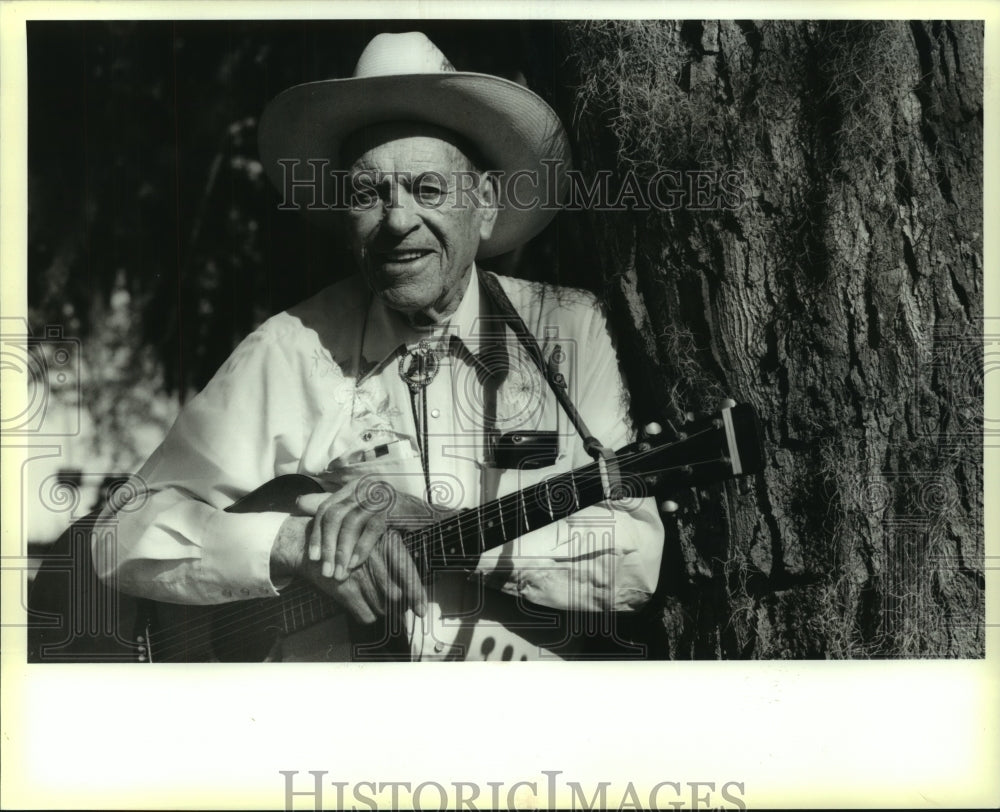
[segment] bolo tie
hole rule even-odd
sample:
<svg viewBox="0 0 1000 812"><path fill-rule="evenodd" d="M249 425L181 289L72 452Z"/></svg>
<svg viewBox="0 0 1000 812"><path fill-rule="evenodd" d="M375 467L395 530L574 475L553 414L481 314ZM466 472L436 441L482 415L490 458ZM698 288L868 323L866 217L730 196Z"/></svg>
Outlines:
<svg viewBox="0 0 1000 812"><path fill-rule="evenodd" d="M434 348L428 340L421 340L417 345L400 356L398 363L398 373L401 379L409 388L413 413L420 425L418 434L422 466L425 480L426 501L431 502L431 490L429 474L428 444L427 429L428 424L426 388L438 374L441 364L440 351ZM420 403L418 419L418 399Z"/></svg>

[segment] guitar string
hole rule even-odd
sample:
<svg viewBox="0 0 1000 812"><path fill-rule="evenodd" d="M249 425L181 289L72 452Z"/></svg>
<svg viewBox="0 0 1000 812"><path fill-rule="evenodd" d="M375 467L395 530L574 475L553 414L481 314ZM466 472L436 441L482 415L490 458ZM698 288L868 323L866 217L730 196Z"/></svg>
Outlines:
<svg viewBox="0 0 1000 812"><path fill-rule="evenodd" d="M244 609L237 612L238 616L228 625L234 627L246 625L247 618L254 619L257 614L262 618L276 612L280 607L268 605L270 599L262 599L266 603L261 605L259 613ZM228 630L227 624L220 624L210 618L192 620L183 625L203 625L205 629L204 637L210 638L212 634ZM306 586L306 592L316 596L315 601L312 596L298 603L308 605L311 611L318 605L322 614L324 601L333 601L330 597L318 595ZM176 639L187 638L186 643L191 644L191 634L183 635L179 633L173 637L159 636L156 642L157 647L168 647ZM419 532L404 541L404 545L415 538L422 552L426 552L426 547L433 545L434 539L430 537L424 540ZM630 462L656 453L661 448L635 452L628 457ZM661 469L651 469L645 474L663 473L681 469L688 466L672 466ZM587 485L599 479L599 472L581 476L580 480ZM707 460L691 463L690 467L714 464L720 460ZM477 517L466 529L481 527ZM486 508L497 506L498 499L481 507ZM478 509L472 509L468 513L475 514ZM283 626L286 619L282 616Z"/></svg>
<svg viewBox="0 0 1000 812"><path fill-rule="evenodd" d="M241 607L242 601L213 605L196 605L192 608L209 610L209 613L173 624L170 632L153 632L150 644L153 649L154 659L170 661L170 654L180 654L186 649L197 648L203 644L208 645L219 635L280 614L282 630L286 630L284 602L263 598L253 608ZM293 584L280 595L285 601L298 598L297 605L310 608L310 615L317 606L322 613L315 623L329 616L325 604L336 605L333 598L317 593L306 584ZM212 611L232 614L232 619L220 623Z"/></svg>
<svg viewBox="0 0 1000 812"><path fill-rule="evenodd" d="M331 616L330 606L337 606L331 597L322 595L304 585L295 592L302 592L305 596L297 596L288 590L282 594L283 602L271 603L269 599L261 599L261 603L251 609L245 607L237 608L239 604L220 604L218 610L225 614L232 613L231 619L222 621L216 616L197 617L174 625L171 633L159 632L152 641L155 659L169 661L173 655L203 644L211 644L212 638L238 628L243 628L257 620L276 617L280 611L282 631L294 631L298 621L293 617L293 629L288 629L286 609L289 600L293 601L292 613L297 607L304 620L305 610L310 612L310 624ZM318 608L321 616L317 619L312 614Z"/></svg>
<svg viewBox="0 0 1000 812"><path fill-rule="evenodd" d="M461 558L469 555L464 548L464 531L476 531L480 529L483 521L490 522L499 521L502 534L504 532L503 515L505 510L513 510L517 519L518 498L523 511L526 505L524 490L495 499L477 508L470 509L448 519L443 519L439 524L454 521L459 534L459 539L462 549ZM552 512L551 485L564 485L571 482L575 495L574 504L579 505L580 482L585 488L601 480L601 473L595 463L584 468L551 477L559 482L544 481L530 487L535 493L535 503ZM425 555L436 541L428 530L414 530L403 542ZM646 471L643 476L706 465L725 461L725 456L717 459L699 461L688 464ZM659 446L643 451L634 452L620 460L628 464L659 453L670 446ZM691 436L688 441L717 429L708 428ZM544 494L549 504L542 504L539 498ZM479 556L484 550L480 549L472 554ZM509 500L514 504L503 505L504 500Z"/></svg>
<svg viewBox="0 0 1000 812"><path fill-rule="evenodd" d="M170 647L177 640L188 646L194 640L206 639L210 640L213 635L234 628L247 625L247 619L263 618L276 613L282 607L267 605L271 599L260 599L265 602L258 610L232 610L240 616L231 622L220 624L212 618L194 619L176 625L175 628L202 625L205 630L201 635L177 632L170 636L154 634L157 649ZM298 602L299 606L306 605L312 610L317 605L321 612L325 612L324 603L333 601L332 597L317 594L307 586L303 588L310 596ZM434 538L423 539L425 532L417 531L403 541L405 547L412 553L407 544L420 548L422 553L427 554L427 548L433 546ZM648 470L643 475L660 474L691 467L715 464L721 460L715 459L693 462L688 464ZM477 514L480 510L489 511L493 506L497 508L497 516L502 522L502 512L498 504L505 496L480 507L468 510L469 515ZM650 450L635 452L622 459L633 462L662 450L662 446ZM586 485L592 484L600 479L600 471L581 475L578 479ZM466 530L479 529L481 523L479 517L475 517L474 521L467 523ZM282 616L282 626L286 625L284 616ZM288 597L289 593L287 590L283 597ZM226 605L219 603L219 608ZM588 466L582 470L590 470ZM463 552L463 557L469 556Z"/></svg>
<svg viewBox="0 0 1000 812"><path fill-rule="evenodd" d="M260 606L259 613L252 610L234 610L239 615L229 624L220 624L210 618L196 619L177 626L201 625L205 627L204 637L210 638L212 634L228 630L228 626L236 627L246 625L247 618L254 619L257 614L262 618L277 611L280 607L269 605L269 599L262 599L265 603ZM300 601L299 605L307 604L311 611L318 605L322 613L324 609L323 602L332 602L332 598L317 594L307 587L303 587L310 597ZM156 641L157 648L168 647L176 639L187 638L186 642L190 645L191 635L178 633L171 637L160 635ZM681 469L688 466L672 466L661 469L651 469L645 474L663 473ZM632 461L655 453L659 448L646 451L636 452L628 457ZM596 481L600 472L579 477L583 482ZM416 536L420 547L424 548L433 544L433 539L429 538L425 541ZM691 463L690 467L714 464L720 460L705 460L705 461ZM480 525L478 518L471 526L478 529ZM499 499L482 507L494 506ZM476 509L471 509L469 513L476 513ZM286 592L285 597L290 593ZM285 626L283 615L282 620Z"/></svg>

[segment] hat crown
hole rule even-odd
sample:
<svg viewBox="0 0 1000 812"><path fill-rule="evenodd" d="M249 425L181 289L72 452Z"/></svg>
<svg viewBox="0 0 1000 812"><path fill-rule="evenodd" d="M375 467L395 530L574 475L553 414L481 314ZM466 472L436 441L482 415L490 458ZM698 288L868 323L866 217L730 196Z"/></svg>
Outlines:
<svg viewBox="0 0 1000 812"><path fill-rule="evenodd" d="M362 53L354 70L353 78L365 78L377 76L450 72L455 72L455 68L443 53L421 31L396 34L383 33L378 35L371 40Z"/></svg>

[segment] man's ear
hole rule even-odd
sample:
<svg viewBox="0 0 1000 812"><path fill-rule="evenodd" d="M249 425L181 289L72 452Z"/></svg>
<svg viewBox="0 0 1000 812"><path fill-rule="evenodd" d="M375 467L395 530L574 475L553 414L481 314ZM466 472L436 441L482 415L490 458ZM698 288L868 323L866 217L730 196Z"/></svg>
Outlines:
<svg viewBox="0 0 1000 812"><path fill-rule="evenodd" d="M490 172L485 172L480 175L478 193L478 198L480 202L480 225L479 230L481 240L488 239L492 234L498 215L498 202L499 198L498 181L496 175Z"/></svg>

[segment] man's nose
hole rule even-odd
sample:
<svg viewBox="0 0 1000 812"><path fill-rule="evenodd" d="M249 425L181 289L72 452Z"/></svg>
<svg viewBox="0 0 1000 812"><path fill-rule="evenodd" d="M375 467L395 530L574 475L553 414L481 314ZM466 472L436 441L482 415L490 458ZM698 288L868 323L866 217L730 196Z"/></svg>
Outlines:
<svg viewBox="0 0 1000 812"><path fill-rule="evenodd" d="M408 233L419 225L419 216L418 205L414 198L404 190L399 189L393 197L384 203L383 227L391 232L400 235Z"/></svg>

